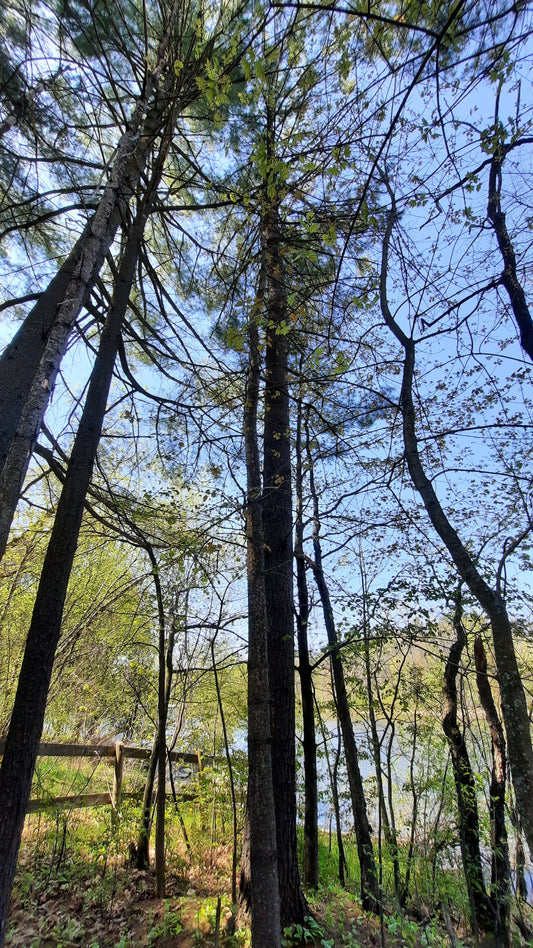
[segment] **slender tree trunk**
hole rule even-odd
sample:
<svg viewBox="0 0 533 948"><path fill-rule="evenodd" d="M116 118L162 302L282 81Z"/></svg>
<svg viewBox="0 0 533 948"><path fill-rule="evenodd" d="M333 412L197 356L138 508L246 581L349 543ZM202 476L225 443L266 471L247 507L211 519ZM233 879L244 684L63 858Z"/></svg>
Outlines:
<svg viewBox="0 0 533 948"><path fill-rule="evenodd" d="M527 902L528 896L528 891L525 873L526 865L526 861L521 829L520 820L515 807L511 805L511 818L515 833L515 860L516 890L518 903L523 902Z"/></svg>
<svg viewBox="0 0 533 948"><path fill-rule="evenodd" d="M348 876L348 867L344 844L342 820L342 815L340 806L339 785L339 768L341 759L342 745L342 737L340 727L337 725L337 738L333 766L331 774L331 784L336 826L336 833L338 852L338 863L339 881L342 887L345 887ZM334 685L332 682L332 691L335 698L335 692Z"/></svg>
<svg viewBox="0 0 533 948"><path fill-rule="evenodd" d="M159 781L166 779L167 755L166 741L160 738L165 734L173 679L173 657L175 637L175 630L170 631L168 642L165 649L164 632L165 627L162 597L159 581L155 584L158 604L160 637L163 629L163 641L159 640L159 649L163 648L163 660L159 662L158 719L158 724L153 742L144 789L136 851L135 868L143 871L150 867L149 846L152 817L152 804L156 773L158 780L158 793L156 805L156 897L165 898L164 844L165 814L164 810L165 794L161 794L163 802L163 813L160 812ZM151 558L153 568L157 568L152 549ZM163 685L161 681L161 663L163 667ZM161 749L164 753L164 765L161 760L162 756ZM163 702L159 699L162 688ZM185 841L189 850L188 840Z"/></svg>
<svg viewBox="0 0 533 948"><path fill-rule="evenodd" d="M380 288L381 307L385 322L404 349L404 363L400 403L402 414L405 455L412 482L421 497L431 522L447 549L461 578L486 613L491 624L498 682L500 691L502 714L507 737L508 752L517 804L530 851L533 855L533 752L527 703L515 652L511 625L504 600L499 590L490 587L477 568L474 561L445 514L421 462L416 431L416 417L413 396L413 386L415 363L415 340L406 335L393 318L388 305L386 287L389 242L396 216L395 207L390 214L383 245Z"/></svg>
<svg viewBox="0 0 533 948"><path fill-rule="evenodd" d="M520 340L522 347L533 361L533 323L527 303L525 292L518 277L516 259L513 244L506 225L506 216L501 207L502 167L509 149L501 142L497 142L490 164L487 213L495 233L503 261L504 267L500 280L508 294L513 314L520 333ZM497 123L498 100L495 121Z"/></svg>
<svg viewBox="0 0 533 948"><path fill-rule="evenodd" d="M304 598L306 594L301 574L306 570L303 560L297 561L299 600L299 611L297 617L298 643L298 668L300 679L303 727L304 775L304 849L303 872L304 884L310 888L316 888L319 883L318 805L318 785L312 671L308 653L307 628L308 603Z"/></svg>
<svg viewBox="0 0 533 948"><path fill-rule="evenodd" d="M465 634L461 619L461 599L459 590L457 596L454 620L456 639L452 644L445 667L443 691L445 712L442 722L443 729L449 744L456 791L462 859L469 900L473 930L476 934L493 930L495 919L495 913L489 901L484 884L480 850L479 821L474 777L464 736L459 726L457 715L457 679L461 657L465 643Z"/></svg>
<svg viewBox="0 0 533 948"><path fill-rule="evenodd" d="M158 705L157 768L158 778L156 808L155 858L156 880L156 898L166 898L165 840L166 791L167 751L166 735L168 714L172 685L173 671L174 632L171 628L167 644L164 603L157 562L153 549L149 545L148 550L150 558L156 595L158 614Z"/></svg>
<svg viewBox="0 0 533 948"><path fill-rule="evenodd" d="M489 810L491 833L491 895L496 911L496 936L499 943L505 948L509 945L510 869L508 841L505 816L506 774L507 767L505 739L503 729L495 704L487 672L487 661L482 638L477 635L474 646L477 685L481 703L491 732L492 764L489 805Z"/></svg>
<svg viewBox="0 0 533 948"><path fill-rule="evenodd" d="M156 827L156 894L165 887L164 872L164 839L165 811L160 813L159 786L164 784L166 777L166 763L168 765L175 805L184 835L187 851L191 856L191 849L185 825L177 802L166 741L166 730L174 673L173 659L176 632L174 620L165 649L165 617L162 593L155 554L152 545L144 537L143 544L151 563L158 607L158 722L153 741L144 788L135 859L135 868L145 871L150 865L149 848L153 809L153 797L156 774L158 778L158 793L156 809L156 820L159 831ZM162 751L165 755L165 763L162 762ZM159 864L159 876L163 874L163 883L158 875Z"/></svg>
<svg viewBox="0 0 533 948"><path fill-rule="evenodd" d="M361 892L362 904L365 910L378 913L380 904L379 884L377 875L363 783L359 766L357 748L354 735L341 655L329 593L322 566L322 555L320 539L320 522L318 496L315 486L312 462L308 442L308 449L310 488L313 505L313 542L314 560L311 565L321 600L330 653L330 658L335 689L337 712L342 733L354 821L361 878Z"/></svg>
<svg viewBox="0 0 533 948"><path fill-rule="evenodd" d="M141 816L138 834L135 861L135 868L143 871L149 868L150 863L149 852L149 844L152 820L152 802L159 757L159 733L157 729L153 740L143 792L143 796L141 808Z"/></svg>
<svg viewBox="0 0 533 948"><path fill-rule="evenodd" d="M0 558L4 552L16 506L34 446L74 324L95 282L121 221L125 218L126 207L133 193L146 159L146 138L139 139L139 128L146 102L144 98L137 106L127 129L120 141L112 174L96 212L58 273L41 296L0 359L0 403L2 407L0 427ZM138 140L143 141L142 148L133 144Z"/></svg>
<svg viewBox="0 0 533 948"><path fill-rule="evenodd" d="M395 729L395 723L391 720L386 753L386 768L387 790L388 809L390 824L390 840L388 844L392 853L395 896L400 907L402 907L402 897L403 891L401 879L400 857L394 807L394 799L393 788L394 784L392 768L392 750L394 745Z"/></svg>
<svg viewBox="0 0 533 948"><path fill-rule="evenodd" d="M160 733L158 745L158 753L157 770L158 776L156 806L155 860L156 880L155 890L156 898L166 898L166 870L165 845L166 786L167 749L164 737L166 728L161 725L166 724L166 719L161 721L161 709L159 709L159 725Z"/></svg>
<svg viewBox="0 0 533 948"><path fill-rule="evenodd" d="M520 811L529 848L533 853L533 795L530 789L533 785L533 756L527 703L515 652L511 625L503 599L498 591L490 588L478 571L470 555L451 526L421 465L415 431L415 418L412 397L412 383L414 371L414 341L408 340L402 390L402 406L404 414L404 440L409 468L413 482L423 500L432 522L455 562L461 577L485 611L491 623L502 711L506 729L510 760L517 803Z"/></svg>
<svg viewBox="0 0 533 948"><path fill-rule="evenodd" d="M372 678L370 666L370 655L366 635L364 649L368 712L368 723L370 727L370 735L378 795L378 802L386 843L390 847L393 858L395 885L396 892L397 872L397 846L392 831L383 784L383 770L381 758L381 742L378 731L376 718L373 706L373 695Z"/></svg>
<svg viewBox="0 0 533 948"><path fill-rule="evenodd" d="M321 732L332 798L333 810L335 815L337 840L338 846L338 872L340 885L344 888L346 881L346 877L347 865L345 857L338 789L338 768L341 746L340 732L339 731L338 741L333 768L331 764L329 750L329 735L322 719L319 705L315 701L318 722ZM334 695L334 685L332 681L331 686Z"/></svg>
<svg viewBox="0 0 533 948"><path fill-rule="evenodd" d="M373 696L372 679L370 671L370 658L368 644L368 639L365 631L365 664L370 728L374 769L378 791L378 800L385 840L392 858L393 866L394 892L397 903L400 904L400 892L401 888L399 854L395 823L389 815L383 784L383 767L381 757L381 749L382 745L378 732L376 719L373 707Z"/></svg>
<svg viewBox="0 0 533 948"><path fill-rule="evenodd" d="M399 906L403 907L402 899L405 891L401 881L397 830L395 817L393 788L395 784L392 762L393 749L395 745L395 737L396 727L394 719L394 713L402 679L402 672L409 653L405 650L396 673L396 683L392 692L392 700L389 698L387 703L383 701L377 677L376 671L370 676L370 669L367 662L367 676L373 677L375 682L375 692L373 689L371 681L368 687L369 695L377 694L381 712L386 721L386 727L382 736L379 740L380 751L379 755L380 765L383 766L382 757L382 748L388 731L385 756L387 796L388 809L386 810L390 827L390 840L389 844L392 850L395 893ZM365 662L368 649L365 644ZM368 639L365 632L365 643ZM363 589L365 584L363 574Z"/></svg>
<svg viewBox="0 0 533 948"><path fill-rule="evenodd" d="M248 784L247 821L249 833L249 851L245 845L241 875L241 892L245 904L248 885L251 897L252 948L280 948L281 936L273 765L267 621L266 610L263 519L260 468L257 432L260 368L259 335L255 311L251 316L248 332L250 353L244 415L244 431L247 477L246 530L247 534L248 626Z"/></svg>
<svg viewBox="0 0 533 948"><path fill-rule="evenodd" d="M171 769L169 750L174 747L179 729L174 735L170 749L167 745L166 736L168 716L174 676L174 650L176 635L176 618L174 614L167 642L165 644L165 612L156 556L153 548L144 536L142 543L151 563L158 609L158 722L154 738L145 782L137 842L135 867L140 870L147 870L150 864L149 847L153 810L153 797L156 774L158 786L156 804L155 862L156 870L156 897L165 898L165 839L166 793L159 790L166 787L167 765L176 810L184 836L187 852L190 857L192 852L186 828L177 800ZM186 591L185 598L184 624L185 628L188 605L188 595Z"/></svg>
<svg viewBox="0 0 533 948"><path fill-rule="evenodd" d="M121 326L131 290L144 222L143 218L126 244L112 305L104 327L96 360L91 376L86 400L70 458L42 571L25 648L5 750L0 771L0 945L4 943L8 907L23 826L42 729L50 680L60 634L64 602L78 540L86 496L98 447L115 360L121 336Z"/></svg>
<svg viewBox="0 0 533 948"><path fill-rule="evenodd" d="M141 181L149 154L166 123L173 104L172 91L177 81L174 74L172 53L169 49L181 0L174 0L166 31L159 44L154 68L148 71L144 87L117 147L109 177L98 206L66 260L39 298L0 358L0 559L3 554L24 479L40 428L73 327L94 286L118 228L127 219L127 208ZM192 77L189 89L180 89L180 105L187 105L199 92Z"/></svg>
<svg viewBox="0 0 533 948"><path fill-rule="evenodd" d="M279 212L277 202L267 199L262 222L262 240L266 281L266 329L263 494L263 523L265 554L265 586L268 641L269 678L272 704L273 770L276 818L278 873L282 927L303 920L308 910L301 888L298 864L296 821L295 680L291 464L290 451L290 420L288 378L287 292L281 248Z"/></svg>
<svg viewBox="0 0 533 948"><path fill-rule="evenodd" d="M232 859L231 891L232 905L237 905L237 842L238 836L237 813L237 805L234 776L231 755L221 691L215 656L215 640L218 633L218 629L211 641L210 646L215 687L223 734L226 759L228 768L232 806L232 818L233 836Z"/></svg>
<svg viewBox="0 0 533 948"><path fill-rule="evenodd" d="M400 903L403 909L406 906L410 888L412 867L413 867L418 818L419 802L420 794L417 788L415 769L418 735L418 712L419 694L417 689L415 696L415 705L412 714L413 725L411 743L411 754L409 766L409 781L411 792L412 802L410 820L410 829L409 842L407 850L406 864L404 880L401 892Z"/></svg>
<svg viewBox="0 0 533 948"><path fill-rule="evenodd" d="M301 439L302 417L302 406L300 398L298 405L296 448L296 507L295 552L297 576L298 604L297 621L298 649L298 668L300 681L303 727L304 781L304 845L303 878L306 887L316 888L319 882L318 805L318 787L313 684L308 642L309 596L306 575L306 565L303 553L304 530L303 519L303 485Z"/></svg>
<svg viewBox="0 0 533 948"><path fill-rule="evenodd" d="M389 817L383 784L383 769L381 756L382 742L379 737L375 713L371 670L370 663L370 633L367 612L367 593L365 569L362 560L360 560L360 571L362 587L362 607L363 613L362 620L364 643L364 650L368 711L372 748L378 793L378 803L386 842L393 860L393 867L394 889L396 899L399 905L401 884L400 879L399 853L395 828L392 811ZM380 858L380 872L382 862Z"/></svg>

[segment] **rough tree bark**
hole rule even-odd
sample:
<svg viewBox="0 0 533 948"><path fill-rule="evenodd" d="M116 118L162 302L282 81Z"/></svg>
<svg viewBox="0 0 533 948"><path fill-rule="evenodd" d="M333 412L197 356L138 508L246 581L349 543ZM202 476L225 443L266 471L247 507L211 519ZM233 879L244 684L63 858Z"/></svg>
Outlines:
<svg viewBox="0 0 533 948"><path fill-rule="evenodd" d="M261 235L266 285L266 332L263 457L263 523L265 554L265 587L268 641L269 676L272 712L273 764L281 922L282 926L303 921L308 909L301 888L298 863L296 820L295 699L295 675L291 464L290 449L290 411L288 381L288 329L289 323L285 271L281 248L280 216L277 196L268 194L273 184L267 180L264 188L265 196L261 224ZM270 165L274 166L273 115L269 105L267 111L267 153Z"/></svg>
<svg viewBox="0 0 533 948"><path fill-rule="evenodd" d="M257 418L260 376L260 353L257 315L255 311L251 316L248 329L249 347L249 362L244 414L244 432L247 478L246 525L247 543L248 619L248 772L247 828L249 835L249 852L246 846L241 873L241 891L245 905L250 900L253 948L280 948L281 936L274 784L272 757L272 739L265 581L263 521L260 466L257 432Z"/></svg>
<svg viewBox="0 0 533 948"><path fill-rule="evenodd" d="M302 446L302 402L299 398L297 411L295 490L296 496L295 556L296 560L298 602L297 621L298 651L298 668L300 683L303 729L304 781L304 842L303 879L306 886L316 888L319 883L318 804L318 786L313 682L308 643L309 597L306 574L306 563L304 557Z"/></svg>

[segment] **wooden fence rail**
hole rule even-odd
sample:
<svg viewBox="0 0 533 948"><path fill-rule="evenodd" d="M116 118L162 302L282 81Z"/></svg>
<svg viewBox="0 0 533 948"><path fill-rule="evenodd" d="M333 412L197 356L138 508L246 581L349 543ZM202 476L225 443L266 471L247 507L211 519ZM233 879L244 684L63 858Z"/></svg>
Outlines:
<svg viewBox="0 0 533 948"><path fill-rule="evenodd" d="M49 809L92 807L110 805L116 813L123 799L142 800L142 792L122 793L124 759L129 758L141 760L149 760L152 753L151 749L126 746L120 742L112 744L96 744L92 745L53 743L39 743L38 756L59 757L89 757L96 760L100 758L112 758L114 763L114 775L112 791L90 794L81 794L42 800L30 800L27 809L27 814ZM200 773L204 763L210 763L212 758L202 757L201 752L193 753L172 751L167 754L170 761L180 761L186 764L193 764ZM0 739L0 756L4 753L5 741Z"/></svg>

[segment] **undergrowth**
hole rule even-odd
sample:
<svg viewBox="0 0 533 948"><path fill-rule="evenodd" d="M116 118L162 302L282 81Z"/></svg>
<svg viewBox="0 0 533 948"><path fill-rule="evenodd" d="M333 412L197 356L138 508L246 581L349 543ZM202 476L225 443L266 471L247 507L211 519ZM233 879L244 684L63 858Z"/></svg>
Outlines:
<svg viewBox="0 0 533 948"><path fill-rule="evenodd" d="M250 938L248 930L235 931L235 907L231 903L231 845L225 835L225 822L220 819L216 835L205 799L200 804L189 802L181 806L181 821L170 804L167 811L167 898L155 900L153 871L139 872L131 865L131 849L137 833L138 808L125 804L116 826L112 825L109 809L64 811L48 816L34 815L27 818L12 907L11 922L6 945L32 948L145 948L188 948L217 944L224 948L247 948ZM381 869L385 913L381 918L364 914L360 905L355 840L346 836L347 878L344 888L338 882L338 853L335 838L323 833L320 839L320 887L308 893L309 915L299 924L284 927L283 948L306 946L331 948L443 948L450 944L449 925L453 925L456 947L474 945L465 920L468 915L460 872L437 865L432 853L418 853L413 870L409 898L403 910L399 910L392 887L392 861L384 850ZM529 944L515 930L513 945Z"/></svg>

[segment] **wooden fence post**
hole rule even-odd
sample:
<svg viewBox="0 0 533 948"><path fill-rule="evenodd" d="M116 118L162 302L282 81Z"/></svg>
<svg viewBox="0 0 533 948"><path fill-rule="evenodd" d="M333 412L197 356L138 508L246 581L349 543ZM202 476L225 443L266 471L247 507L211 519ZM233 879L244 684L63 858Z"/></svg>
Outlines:
<svg viewBox="0 0 533 948"><path fill-rule="evenodd" d="M203 770L203 766L202 751L197 751L198 781L198 786L200 793L199 798L200 823L202 831L205 831L207 823L206 816L206 802L203 793L204 789Z"/></svg>
<svg viewBox="0 0 533 948"><path fill-rule="evenodd" d="M118 812L121 804L122 796L122 788L124 757L124 745L121 741L115 743L115 753L114 774L113 787L111 799L112 811L112 825L115 830L118 820Z"/></svg>

